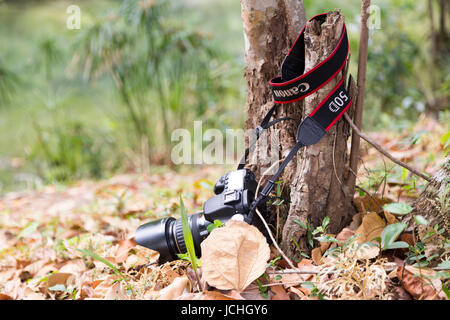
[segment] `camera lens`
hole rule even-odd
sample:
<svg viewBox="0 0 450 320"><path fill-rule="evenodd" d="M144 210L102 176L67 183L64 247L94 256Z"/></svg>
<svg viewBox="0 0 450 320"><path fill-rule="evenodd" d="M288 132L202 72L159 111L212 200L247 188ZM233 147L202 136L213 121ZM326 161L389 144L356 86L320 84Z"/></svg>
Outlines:
<svg viewBox="0 0 450 320"><path fill-rule="evenodd" d="M186 246L182 229L182 223L181 219L176 220L170 217L159 220L150 222L139 227L136 232L135 239L138 244L159 252L161 257L159 259L161 263L177 259L177 253L187 253ZM193 215L188 216L188 222L192 235L197 258L201 255L200 248L200 243L208 236L207 226L211 223L205 220L203 213L198 213Z"/></svg>
<svg viewBox="0 0 450 320"><path fill-rule="evenodd" d="M159 220L150 222L140 226L137 230L135 235L135 239L138 244L156 251L160 252L160 261L165 262L175 258L175 245L171 236L171 232L175 219L170 217Z"/></svg>

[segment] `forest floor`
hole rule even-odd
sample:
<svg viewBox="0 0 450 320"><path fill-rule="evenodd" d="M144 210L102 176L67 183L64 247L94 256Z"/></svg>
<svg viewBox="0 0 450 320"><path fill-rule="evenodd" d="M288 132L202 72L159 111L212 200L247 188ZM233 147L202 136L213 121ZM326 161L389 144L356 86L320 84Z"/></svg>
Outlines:
<svg viewBox="0 0 450 320"><path fill-rule="evenodd" d="M374 197L383 203L394 202L411 204L425 187L425 181L414 177L378 154L376 150L363 143L362 162L357 183L371 193L371 197L359 193L354 200L359 212L353 222L331 241L316 241L310 256L305 256L296 266L298 270L292 270L272 246L270 250L270 262L263 261L264 267L263 274L243 285L220 290L208 285L200 271L200 277L204 292L199 292L198 283L189 262L181 260L161 265L157 263L159 253L136 245L133 238L136 228L144 222L172 215L178 218L180 214L179 194L181 194L188 213L201 212L202 205L212 194L211 185L224 172L222 167L200 167L183 173L167 172L150 176L125 174L101 181L81 181L69 186L47 186L38 191L9 193L0 198L0 299L322 299L449 299L448 250L431 259L440 259L440 269L413 265L405 260L417 242L413 235L404 232L399 239L410 244L410 249L382 250L376 246L353 246L354 235L358 234L368 241L380 235L385 227L401 222L401 215L376 208L370 199ZM448 129L433 120L421 118L413 128L402 133L384 132L371 133L369 136L395 156L432 176L445 161L442 139ZM428 257L422 252L416 252L418 261ZM332 248L339 248L334 255L328 254Z"/></svg>

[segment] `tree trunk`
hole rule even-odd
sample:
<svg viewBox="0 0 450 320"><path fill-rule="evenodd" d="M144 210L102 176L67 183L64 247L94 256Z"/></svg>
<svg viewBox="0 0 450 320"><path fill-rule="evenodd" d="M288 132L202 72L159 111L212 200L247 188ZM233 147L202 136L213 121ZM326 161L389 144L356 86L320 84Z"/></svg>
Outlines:
<svg viewBox="0 0 450 320"><path fill-rule="evenodd" d="M445 71L447 67L447 58L450 52L449 45L450 37L449 32L447 29L447 21L449 14L449 4L447 0L440 0L438 1L428 0L427 10L430 23L430 31L429 35L430 41L430 47L431 65L429 70L430 76L430 80L431 92L427 94L426 111L432 117L437 118L440 111L444 110L448 107L449 95L444 92L444 94L439 94L439 89L444 80L447 75ZM435 6L438 8L437 12L435 12ZM434 14L437 13L437 20ZM436 3L436 6L432 4Z"/></svg>
<svg viewBox="0 0 450 320"><path fill-rule="evenodd" d="M244 28L245 48L245 58L246 66L244 75L247 81L247 96L246 111L248 115L246 123L246 129L251 130L258 126L267 112L273 105L272 95L268 83L270 79L278 75L282 61L305 23L305 16L303 1L281 0L241 0L242 16ZM251 155L251 168L259 178L264 171L272 162L266 158L271 153L270 146L263 150L262 145L277 137L278 130L269 130L267 136L262 136ZM275 129L282 129L279 146L280 154L272 154L271 158L279 158L295 141L297 126L292 123L284 122ZM298 103L289 105L281 106L277 109L275 116L280 117L289 116L301 121L301 110Z"/></svg>
<svg viewBox="0 0 450 320"><path fill-rule="evenodd" d="M449 238L450 234L449 222L450 214L450 158L434 176L425 189L413 205L413 212L402 220L410 225L410 227L414 225L414 221L413 217L417 215L421 215L429 221L429 226L433 227L436 223L440 228L445 230L442 235ZM421 233L422 229L418 231Z"/></svg>
<svg viewBox="0 0 450 320"><path fill-rule="evenodd" d="M425 189L413 205L413 211L401 221L408 224L407 231L413 230L416 240L424 243L424 252L427 257L431 259L429 267L436 267L442 260L446 256L450 254L449 248L443 245L450 235L449 219L450 217L450 159L448 159L441 169L434 176ZM416 224L414 217L421 214L428 222L428 225ZM441 234L436 233L434 228L436 224L439 230L444 230ZM433 259L434 256L441 257L437 259Z"/></svg>
<svg viewBox="0 0 450 320"><path fill-rule="evenodd" d="M268 84L269 80L279 74L282 62L299 33L304 26L306 21L303 1L285 0L241 0L242 16L244 29L245 47L245 58L246 66L244 75L247 82L247 95L246 110L248 117L246 121L246 130L252 130L257 127L273 104L272 94ZM249 157L249 167L255 174L258 180L271 164L287 155L296 141L297 125L301 122L302 116L303 102L278 106L274 116L278 118L285 117L290 117L297 120L297 124L292 121L285 121L266 131L261 137ZM284 171L283 180L289 184L295 173L295 165L293 161ZM271 150L271 146L276 148ZM278 226L279 231L282 226Z"/></svg>
<svg viewBox="0 0 450 320"><path fill-rule="evenodd" d="M349 125L343 121L339 121L320 142L304 149L298 159L298 164L295 178L291 185L291 204L289 214L283 230L283 241L282 245L288 255L299 256L292 238L296 240L304 251L309 251L306 240L307 232L294 222L298 220L303 222L307 219L312 226L320 225L322 221L326 216L330 217L329 232L336 233L349 223L354 212L351 200L353 196L353 190L348 190L346 186L347 175L345 166L347 159L347 140L349 136ZM322 26L316 21L308 22L305 30L306 72L311 69L330 55L338 43L344 23L344 17L337 10L328 14L326 21ZM329 93L343 77L343 72L314 94L305 99L305 114L309 114Z"/></svg>
<svg viewBox="0 0 450 320"><path fill-rule="evenodd" d="M349 136L349 126L341 120L318 144L304 149L303 153L285 169L283 179L286 185L292 188L286 192L291 199L291 206L285 224L277 219L277 227L283 229L283 246L291 256L299 255L291 238L298 240L305 249L305 233L294 221L307 219L314 225L320 224L325 215L330 217L330 232L337 232L348 223L354 211L351 202L354 190L347 190L346 185L347 173L345 167L347 156L347 140ZM303 27L306 20L302 1L262 0L241 0L245 40L245 59L246 63L245 76L247 83L247 100L246 109L248 116L245 128L252 129L257 127L268 110L272 107L273 101L268 82L273 77L279 74L281 63ZM251 168L259 178L264 171L278 159L283 159L295 142L297 127L303 117L311 112L328 94L342 77L342 73L321 89L305 99L306 109L303 102L278 106L276 117L288 116L296 119L298 123L288 122L281 122L275 130L268 130L268 136L262 136L250 158ZM338 10L329 14L325 23L321 26L316 22L309 23L305 34L306 52L306 71L311 69L331 54L338 42L345 19ZM271 147L279 147L272 151L269 146L264 149L262 143L272 140L276 141ZM271 213L272 219L276 213Z"/></svg>

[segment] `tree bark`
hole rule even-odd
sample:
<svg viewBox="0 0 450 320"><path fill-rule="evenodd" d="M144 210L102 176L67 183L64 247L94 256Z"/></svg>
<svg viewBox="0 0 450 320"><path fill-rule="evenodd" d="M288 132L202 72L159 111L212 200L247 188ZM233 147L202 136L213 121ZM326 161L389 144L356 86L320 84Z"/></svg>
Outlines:
<svg viewBox="0 0 450 320"><path fill-rule="evenodd" d="M246 66L244 75L247 81L247 95L246 110L248 117L246 121L246 129L255 129L260 123L267 112L273 105L272 95L268 83L270 79L278 75L282 62L296 37L305 23L305 16L303 1L283 0L241 0L242 16L244 28L245 50L245 58ZM258 177L270 166L271 162L266 160L270 152L270 143L267 150L262 150L261 145L274 138L270 133L279 131L269 129L267 136L262 136L251 155L251 168ZM297 126L291 123L285 122L275 128L282 129L279 147L282 153L294 143ZM301 121L301 111L297 104L278 107L275 117L289 116ZM272 155L279 158L280 154ZM259 166L262 162L265 166Z"/></svg>
<svg viewBox="0 0 450 320"><path fill-rule="evenodd" d="M347 175L345 165L348 157L347 152L347 142L349 135L349 125L343 121L339 121L318 144L303 149L301 156L297 157L298 163L295 178L291 185L291 204L288 217L284 226L282 247L290 256L299 256L295 244L291 239L295 239L304 251L309 251L306 240L307 232L294 222L298 220L303 222L307 219L312 226L318 226L326 216L330 217L329 232L336 233L349 223L354 212L351 200L353 196L353 190L348 190L346 186ZM338 10L329 13L325 23L321 25L316 21L308 22L305 30L306 72L329 56L335 48L339 40L344 23L344 16ZM305 114L309 114L329 93L343 76L343 71L338 76L314 94L305 99Z"/></svg>
<svg viewBox="0 0 450 320"><path fill-rule="evenodd" d="M291 237L298 240L302 247L306 248L305 234L293 220L306 218L314 225L319 225L325 216L330 216L330 231L337 232L349 222L354 211L351 202L354 190L347 190L346 181L348 174L345 167L347 159L347 140L349 136L349 125L345 122L340 120L319 144L307 148L295 158L284 171L283 181L287 187L285 194L291 202L290 209L280 213L280 207L270 213L270 222L283 230L282 245L290 256L299 256ZM304 25L306 19L302 1L274 0L241 0L243 22L244 26L246 67L244 75L247 81L247 98L246 109L248 116L245 129L255 129L273 104L273 100L268 81L280 73L281 63ZM289 121L282 122L274 129L269 129L267 136L262 136L250 156L250 168L256 175L258 180L266 169L277 160L284 158L295 143L298 124L308 114L325 98L343 76L342 72L336 78L302 102L277 106L276 117L290 117L295 119L297 123ZM321 26L316 22L308 23L305 36L306 50L306 72L326 58L334 49L340 37L344 22L344 18L338 10L329 14L325 23ZM264 150L261 142L276 141ZM274 216L280 214L282 218L274 220ZM271 150L275 146L279 149Z"/></svg>
<svg viewBox="0 0 450 320"><path fill-rule="evenodd" d="M413 211L401 221L408 224L408 231L414 231L414 236L417 241L421 241L424 245L424 254L431 259L429 267L436 267L444 258L450 254L450 249L443 245L450 235L450 180L450 159L448 159L441 169L437 172L413 205ZM416 224L414 217L421 214L428 222L428 225ZM443 230L442 234L436 233L434 228L437 224L439 230ZM433 257L439 257L435 260Z"/></svg>
<svg viewBox="0 0 450 320"><path fill-rule="evenodd" d="M246 110L248 117L245 125L247 130L252 130L257 127L273 104L272 94L268 84L269 80L279 74L282 62L299 33L304 26L306 20L303 0L241 0L242 16L244 29L245 49L245 58L246 66L244 75L247 82L247 93ZM255 174L258 180L264 172L273 162L283 158L289 153L290 149L296 142L297 125L301 122L302 116L303 102L279 106L274 114L276 118L289 117L295 119L297 123L290 121L285 121L266 131L261 137L249 157L249 167ZM282 180L289 184L295 173L295 163L290 163L284 172ZM277 229L281 229L283 220L282 218ZM273 151L270 147L276 147ZM247 138L247 147L249 142Z"/></svg>
<svg viewBox="0 0 450 320"><path fill-rule="evenodd" d="M441 169L434 175L432 179L416 201L413 203L413 211L402 221L407 223L410 227L414 226L414 216L421 215L429 221L429 226L433 227L436 223L440 228L445 230L442 235L449 238L450 234L449 222L450 218L450 159L448 159ZM418 233L422 233L421 229Z"/></svg>

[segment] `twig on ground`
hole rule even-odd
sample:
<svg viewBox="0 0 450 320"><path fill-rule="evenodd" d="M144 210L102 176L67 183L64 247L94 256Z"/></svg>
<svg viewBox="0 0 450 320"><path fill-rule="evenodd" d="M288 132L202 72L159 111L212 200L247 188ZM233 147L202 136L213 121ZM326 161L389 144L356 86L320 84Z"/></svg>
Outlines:
<svg viewBox="0 0 450 320"><path fill-rule="evenodd" d="M432 180L424 174L420 172L416 169L405 163L393 157L389 152L384 149L378 144L366 135L367 134L362 133L347 114L344 114L344 117L346 120L350 125L355 133L363 139L370 144L381 153L395 163L405 168L414 174L429 182Z"/></svg>

